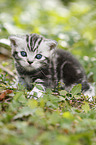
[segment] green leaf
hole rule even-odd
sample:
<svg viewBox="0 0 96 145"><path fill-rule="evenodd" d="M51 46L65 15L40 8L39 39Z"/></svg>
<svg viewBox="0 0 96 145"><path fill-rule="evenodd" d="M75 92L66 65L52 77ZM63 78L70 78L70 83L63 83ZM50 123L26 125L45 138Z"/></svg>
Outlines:
<svg viewBox="0 0 96 145"><path fill-rule="evenodd" d="M38 105L38 104L37 100L31 99L33 100L28 100L28 101L27 105L32 109L36 108Z"/></svg>
<svg viewBox="0 0 96 145"><path fill-rule="evenodd" d="M76 94L81 93L81 84L80 84L73 86L73 87L71 91L72 95L78 95Z"/></svg>
<svg viewBox="0 0 96 145"><path fill-rule="evenodd" d="M16 92L16 95L14 96L14 100L18 100L22 97L24 97L24 93L20 91L21 92Z"/></svg>
<svg viewBox="0 0 96 145"><path fill-rule="evenodd" d="M40 90L44 91L43 87L40 85L36 85L36 88Z"/></svg>
<svg viewBox="0 0 96 145"><path fill-rule="evenodd" d="M89 109L90 111L90 107L88 103L89 102L84 102L84 105L82 105L82 109L86 112L84 113L88 113Z"/></svg>
<svg viewBox="0 0 96 145"><path fill-rule="evenodd" d="M68 111L66 112L65 112L61 115L65 118L68 119L72 119L73 117L73 115Z"/></svg>
<svg viewBox="0 0 96 145"><path fill-rule="evenodd" d="M40 107L44 108L45 104L45 102L44 98L41 98L39 99Z"/></svg>
<svg viewBox="0 0 96 145"><path fill-rule="evenodd" d="M25 116L33 115L34 111L35 110L28 107L25 107L21 109L20 112L15 115L13 119L23 118Z"/></svg>
<svg viewBox="0 0 96 145"><path fill-rule="evenodd" d="M35 112L35 115L40 117L44 117L44 110L43 109L38 107Z"/></svg>
<svg viewBox="0 0 96 145"><path fill-rule="evenodd" d="M67 92L66 90L62 90L58 92L60 93L60 95L64 96L68 93Z"/></svg>

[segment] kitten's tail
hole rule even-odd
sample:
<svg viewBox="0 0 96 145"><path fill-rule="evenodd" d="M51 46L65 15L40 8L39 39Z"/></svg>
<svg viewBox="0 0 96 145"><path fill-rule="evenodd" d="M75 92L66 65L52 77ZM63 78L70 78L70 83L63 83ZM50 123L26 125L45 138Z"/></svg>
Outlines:
<svg viewBox="0 0 96 145"><path fill-rule="evenodd" d="M89 101L93 101L93 98L91 97L95 96L95 86L94 85L89 83L89 89L88 90L84 92L84 95L89 97Z"/></svg>

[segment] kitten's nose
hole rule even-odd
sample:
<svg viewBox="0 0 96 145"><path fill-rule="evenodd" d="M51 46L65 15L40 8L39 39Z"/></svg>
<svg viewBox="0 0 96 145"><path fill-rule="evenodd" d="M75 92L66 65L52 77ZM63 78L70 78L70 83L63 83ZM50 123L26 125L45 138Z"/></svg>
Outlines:
<svg viewBox="0 0 96 145"><path fill-rule="evenodd" d="M30 64L34 63L32 62L34 61L28 61L30 60L26 61Z"/></svg>

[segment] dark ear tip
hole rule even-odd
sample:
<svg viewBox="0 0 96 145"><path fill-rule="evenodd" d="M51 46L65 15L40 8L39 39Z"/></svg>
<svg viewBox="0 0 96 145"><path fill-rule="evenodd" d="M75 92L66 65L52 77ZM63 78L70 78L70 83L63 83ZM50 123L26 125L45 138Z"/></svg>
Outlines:
<svg viewBox="0 0 96 145"><path fill-rule="evenodd" d="M50 46L50 49L52 49L56 47L56 46L53 42Z"/></svg>
<svg viewBox="0 0 96 145"><path fill-rule="evenodd" d="M13 35L12 35L8 37L12 45L16 46L16 41Z"/></svg>
<svg viewBox="0 0 96 145"><path fill-rule="evenodd" d="M56 48L57 44L58 45L57 41L53 40L55 41L52 41L51 45L50 43L50 49Z"/></svg>
<svg viewBox="0 0 96 145"><path fill-rule="evenodd" d="M16 46L16 40L10 36L9 35L9 39L12 45Z"/></svg>

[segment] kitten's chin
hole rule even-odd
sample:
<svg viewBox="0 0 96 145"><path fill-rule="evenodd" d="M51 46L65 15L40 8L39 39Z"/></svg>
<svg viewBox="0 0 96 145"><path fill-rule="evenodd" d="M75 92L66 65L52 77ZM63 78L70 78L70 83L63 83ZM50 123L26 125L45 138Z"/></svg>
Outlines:
<svg viewBox="0 0 96 145"><path fill-rule="evenodd" d="M35 66L35 67L30 65L28 66L24 66L24 68L28 71L32 71L37 69L41 66Z"/></svg>
<svg viewBox="0 0 96 145"><path fill-rule="evenodd" d="M32 71L36 69L35 68L31 66L27 66L24 68L28 71Z"/></svg>

